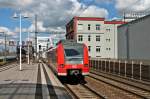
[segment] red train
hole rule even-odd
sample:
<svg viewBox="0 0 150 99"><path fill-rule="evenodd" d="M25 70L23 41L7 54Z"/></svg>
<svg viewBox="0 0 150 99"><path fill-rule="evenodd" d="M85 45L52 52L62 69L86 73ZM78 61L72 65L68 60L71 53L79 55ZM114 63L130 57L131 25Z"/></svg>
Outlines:
<svg viewBox="0 0 150 99"><path fill-rule="evenodd" d="M61 40L57 45L57 46L58 47L49 49L48 53L47 54L49 67L50 65L58 76L61 76L76 75L76 76L79 75L85 76L83 75L88 75L89 71L89 66L88 51L87 46L85 44L81 44L74 42L76 41L68 40Z"/></svg>

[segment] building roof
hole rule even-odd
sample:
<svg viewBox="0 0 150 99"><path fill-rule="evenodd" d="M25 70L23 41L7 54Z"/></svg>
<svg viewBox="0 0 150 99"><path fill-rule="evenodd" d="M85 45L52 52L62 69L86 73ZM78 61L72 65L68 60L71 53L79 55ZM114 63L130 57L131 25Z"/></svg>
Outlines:
<svg viewBox="0 0 150 99"><path fill-rule="evenodd" d="M79 17L75 16L74 19L86 21L104 21L105 19L106 18L94 17Z"/></svg>
<svg viewBox="0 0 150 99"><path fill-rule="evenodd" d="M75 19L85 21L104 21L104 24L125 24L127 22L114 20L112 21L105 21L105 18L95 17L80 17L76 16L72 18L66 25L67 26Z"/></svg>

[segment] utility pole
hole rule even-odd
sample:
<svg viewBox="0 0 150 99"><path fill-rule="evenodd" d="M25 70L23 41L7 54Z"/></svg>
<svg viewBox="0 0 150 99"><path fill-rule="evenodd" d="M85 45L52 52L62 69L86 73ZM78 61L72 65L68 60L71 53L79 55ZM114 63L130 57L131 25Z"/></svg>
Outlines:
<svg viewBox="0 0 150 99"><path fill-rule="evenodd" d="M6 60L6 33L4 33L5 39L5 62Z"/></svg>
<svg viewBox="0 0 150 99"><path fill-rule="evenodd" d="M35 61L37 61L37 32L38 34L37 29L37 14L35 14L35 50L36 52Z"/></svg>
<svg viewBox="0 0 150 99"><path fill-rule="evenodd" d="M29 46L29 30L28 32L28 64L30 64L30 57Z"/></svg>

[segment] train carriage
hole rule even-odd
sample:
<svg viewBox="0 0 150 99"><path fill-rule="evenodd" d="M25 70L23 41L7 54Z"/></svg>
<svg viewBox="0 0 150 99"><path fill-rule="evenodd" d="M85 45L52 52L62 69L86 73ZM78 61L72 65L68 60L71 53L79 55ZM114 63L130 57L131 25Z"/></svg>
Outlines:
<svg viewBox="0 0 150 99"><path fill-rule="evenodd" d="M49 50L47 54L49 66L52 66L53 70L54 69L58 76L77 75L88 75L89 71L89 65L88 54L88 50L85 44L81 44L74 42L76 41L68 40L63 40L58 43L56 48L53 48Z"/></svg>

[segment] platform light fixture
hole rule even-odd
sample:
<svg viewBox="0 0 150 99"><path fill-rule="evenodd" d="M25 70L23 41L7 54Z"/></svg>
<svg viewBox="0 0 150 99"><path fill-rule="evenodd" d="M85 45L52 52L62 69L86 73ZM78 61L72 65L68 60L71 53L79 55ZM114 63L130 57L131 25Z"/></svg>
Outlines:
<svg viewBox="0 0 150 99"><path fill-rule="evenodd" d="M19 43L20 49L19 53L20 51L20 71L22 71L22 55L21 54L22 50L21 52L22 46L22 37L21 39L22 33L22 18L30 18L28 16L24 16L21 12L21 10L19 10L19 13L14 13L13 18L16 18L14 19L19 18L20 25L19 23L20 29L20 42Z"/></svg>

